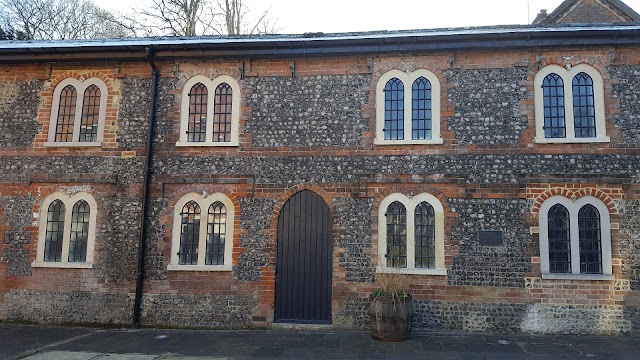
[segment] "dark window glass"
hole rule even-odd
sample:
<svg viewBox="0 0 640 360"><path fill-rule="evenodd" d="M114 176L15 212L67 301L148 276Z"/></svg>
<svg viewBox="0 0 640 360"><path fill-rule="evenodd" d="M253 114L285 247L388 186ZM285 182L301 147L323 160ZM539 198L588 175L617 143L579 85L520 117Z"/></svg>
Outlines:
<svg viewBox="0 0 640 360"><path fill-rule="evenodd" d="M214 110L213 135L213 142L231 142L232 111L232 87L226 83L222 83L215 89Z"/></svg>
<svg viewBox="0 0 640 360"><path fill-rule="evenodd" d="M208 213L207 232L206 255L206 265L224 265L224 260L226 229L226 207L221 202L217 201L209 207Z"/></svg>
<svg viewBox="0 0 640 360"><path fill-rule="evenodd" d="M44 261L49 262L59 262L61 261L64 232L65 206L63 202L59 200L55 200L49 205L47 213L47 219L45 241Z"/></svg>
<svg viewBox="0 0 640 360"><path fill-rule="evenodd" d="M384 135L385 140L404 140L404 85L398 78L393 78L387 82L384 90L385 96L385 112Z"/></svg>
<svg viewBox="0 0 640 360"><path fill-rule="evenodd" d="M196 265L198 258L198 250L201 212L200 207L196 202L190 200L183 208L181 214L181 229L179 257L179 264L184 265Z"/></svg>
<svg viewBox="0 0 640 360"><path fill-rule="evenodd" d="M401 203L396 201L388 206L386 216L386 232L387 250L386 248L387 267L407 268L407 220L406 207Z"/></svg>
<svg viewBox="0 0 640 360"><path fill-rule="evenodd" d="M574 77L572 82L573 100L574 120L575 138L583 138L596 137L595 109L594 100L594 90L593 81L591 77L582 71Z"/></svg>
<svg viewBox="0 0 640 360"><path fill-rule="evenodd" d="M556 204L548 211L548 232L550 273L571 273L571 260L570 237L570 219L568 210L560 204Z"/></svg>
<svg viewBox="0 0 640 360"><path fill-rule="evenodd" d="M73 142L73 136L75 116L77 97L77 93L75 87L69 85L62 89L60 96L56 126L55 141L58 142Z"/></svg>
<svg viewBox="0 0 640 360"><path fill-rule="evenodd" d="M80 199L74 206L72 210L72 216L69 249L68 262L86 262L87 246L89 230L90 214L90 205L85 201Z"/></svg>
<svg viewBox="0 0 640 360"><path fill-rule="evenodd" d="M187 135L187 142L206 142L206 133L208 90L206 86L201 83L196 83L190 90L189 95L189 113Z"/></svg>
<svg viewBox="0 0 640 360"><path fill-rule="evenodd" d="M544 115L544 124L545 138L566 138L565 110L564 97L564 84L562 78L558 75L553 73L546 76L542 84L543 93Z"/></svg>
<svg viewBox="0 0 640 360"><path fill-rule="evenodd" d="M432 93L431 84L425 77L420 77L413 82L412 89L412 140L423 140L432 138Z"/></svg>
<svg viewBox="0 0 640 360"><path fill-rule="evenodd" d="M422 202L416 207L415 212L415 268L436 268L435 245L435 215L433 207L428 202Z"/></svg>
<svg viewBox="0 0 640 360"><path fill-rule="evenodd" d="M100 89L95 85L90 85L85 91L83 99L81 120L79 138L79 142L93 142L97 141L98 135L98 128L101 93Z"/></svg>
<svg viewBox="0 0 640 360"><path fill-rule="evenodd" d="M600 215L598 211L594 206L587 204L580 209L578 216L579 238L580 260L580 272L586 274L602 274L602 257L601 226Z"/></svg>

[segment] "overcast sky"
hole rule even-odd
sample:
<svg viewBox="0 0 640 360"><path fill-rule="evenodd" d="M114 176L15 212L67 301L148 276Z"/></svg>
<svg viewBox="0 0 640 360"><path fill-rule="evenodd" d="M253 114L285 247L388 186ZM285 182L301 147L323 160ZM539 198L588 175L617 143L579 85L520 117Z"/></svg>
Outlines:
<svg viewBox="0 0 640 360"><path fill-rule="evenodd" d="M270 7L270 12L278 21L279 33L336 32L410 29L517 24L526 24L532 21L540 9L548 9L551 13L563 0L383 0L321 0L317 1L301 0L245 0L253 9L265 9ZM107 9L125 12L131 6L143 6L145 0L94 0L98 5ZM640 0L622 0L629 6L640 13Z"/></svg>

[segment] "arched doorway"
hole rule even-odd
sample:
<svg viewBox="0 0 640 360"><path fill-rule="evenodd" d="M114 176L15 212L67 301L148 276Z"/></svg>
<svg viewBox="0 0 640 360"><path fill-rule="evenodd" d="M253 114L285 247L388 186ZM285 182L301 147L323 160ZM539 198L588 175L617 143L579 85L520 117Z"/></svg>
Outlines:
<svg viewBox="0 0 640 360"><path fill-rule="evenodd" d="M276 281L274 318L276 322L305 323L331 323L332 254L332 235L333 221L331 211L323 199L317 194L309 190L303 190L292 196L283 206L278 217L277 234Z"/></svg>

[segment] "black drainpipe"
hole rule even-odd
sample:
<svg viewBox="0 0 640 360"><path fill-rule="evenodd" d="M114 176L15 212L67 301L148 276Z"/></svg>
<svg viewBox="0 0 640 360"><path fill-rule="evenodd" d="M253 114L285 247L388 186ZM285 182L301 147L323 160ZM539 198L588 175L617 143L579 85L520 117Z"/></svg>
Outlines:
<svg viewBox="0 0 640 360"><path fill-rule="evenodd" d="M157 87L159 75L159 71L153 59L154 51L150 46L145 49L146 57L152 68L151 97L150 101L149 122L147 138L145 169L143 188L141 227L138 251L138 266L136 282L136 289L134 305L133 321L133 325L136 329L140 328L140 317L144 278L145 276L145 256L146 240L148 224L149 190L152 171L153 145L153 139L155 131Z"/></svg>

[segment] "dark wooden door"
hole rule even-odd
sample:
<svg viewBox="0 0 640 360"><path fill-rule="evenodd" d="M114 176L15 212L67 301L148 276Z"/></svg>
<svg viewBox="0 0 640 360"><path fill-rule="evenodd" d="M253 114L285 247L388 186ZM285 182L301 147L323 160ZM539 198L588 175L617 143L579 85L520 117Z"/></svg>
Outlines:
<svg viewBox="0 0 640 360"><path fill-rule="evenodd" d="M277 236L276 280L274 321L279 322L310 323L331 323L332 227L332 215L328 206L320 196L308 189L297 193L288 200L282 208L278 219Z"/></svg>

